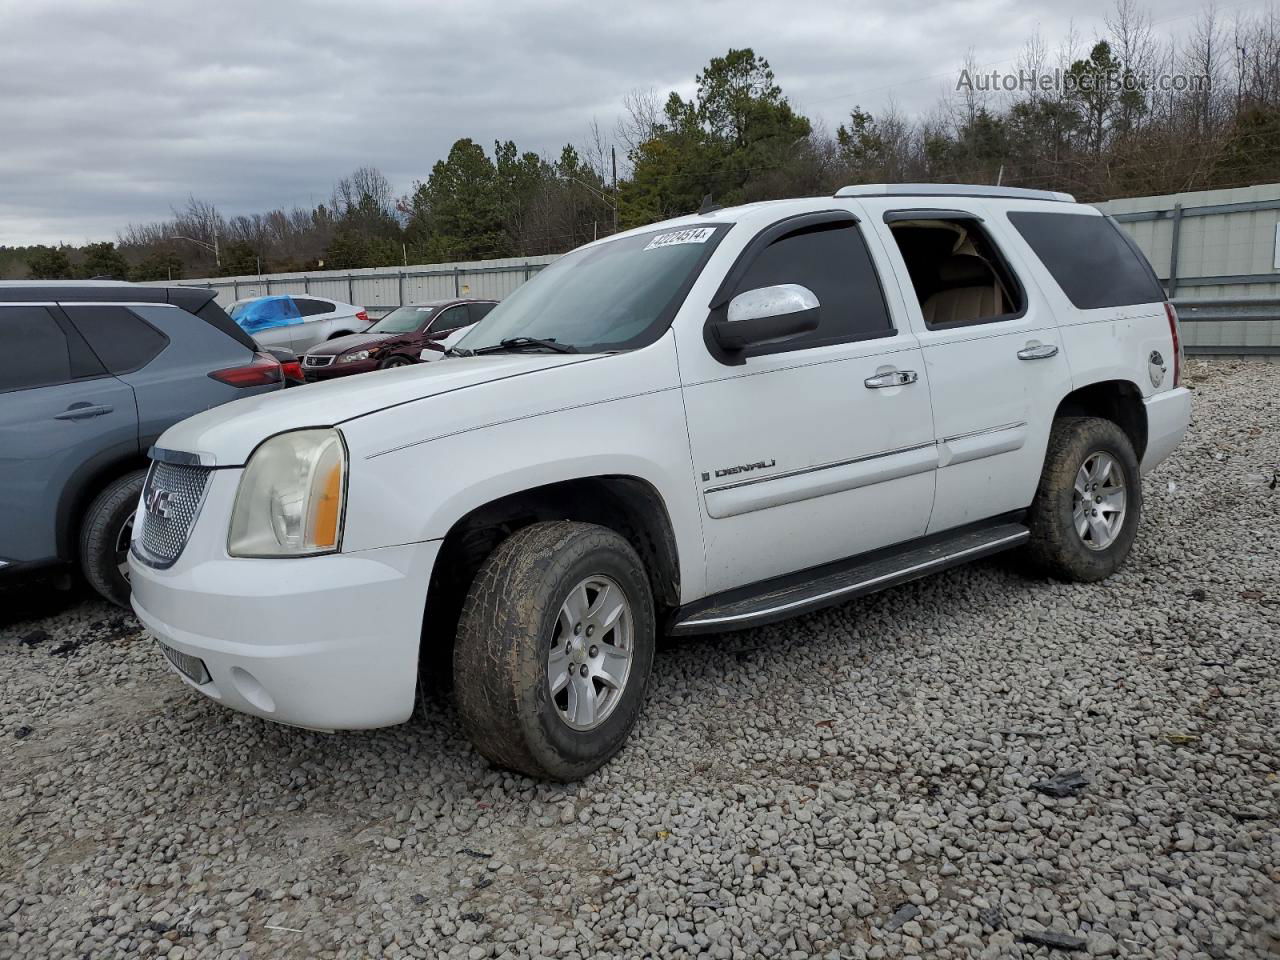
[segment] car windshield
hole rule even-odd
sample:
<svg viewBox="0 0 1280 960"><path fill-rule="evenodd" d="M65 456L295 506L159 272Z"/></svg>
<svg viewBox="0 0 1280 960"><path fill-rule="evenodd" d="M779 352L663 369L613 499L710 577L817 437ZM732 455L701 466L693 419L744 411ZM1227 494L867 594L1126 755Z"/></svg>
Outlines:
<svg viewBox="0 0 1280 960"><path fill-rule="evenodd" d="M429 321L436 308L431 306L401 306L375 323L367 332L374 333L404 333L417 331Z"/></svg>
<svg viewBox="0 0 1280 960"><path fill-rule="evenodd" d="M631 349L651 343L664 332L707 258L727 228L721 225L657 231L626 237L575 250L555 261L501 302L456 345L459 353L481 349L519 338L547 340L585 352Z"/></svg>

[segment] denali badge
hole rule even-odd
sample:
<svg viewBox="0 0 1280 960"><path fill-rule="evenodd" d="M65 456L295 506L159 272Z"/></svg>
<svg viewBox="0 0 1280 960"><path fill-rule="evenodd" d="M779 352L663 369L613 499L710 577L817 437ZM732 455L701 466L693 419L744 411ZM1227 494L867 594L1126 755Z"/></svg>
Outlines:
<svg viewBox="0 0 1280 960"><path fill-rule="evenodd" d="M147 512L167 520L169 513L169 502L171 495L169 491L157 488L149 488L144 495L144 502Z"/></svg>
<svg viewBox="0 0 1280 960"><path fill-rule="evenodd" d="M759 461L752 463L734 466L715 470L714 475L717 479L735 474L748 472L759 469L767 469L776 465L776 459L772 459L768 461ZM711 475L705 472L701 476L704 481L711 479Z"/></svg>

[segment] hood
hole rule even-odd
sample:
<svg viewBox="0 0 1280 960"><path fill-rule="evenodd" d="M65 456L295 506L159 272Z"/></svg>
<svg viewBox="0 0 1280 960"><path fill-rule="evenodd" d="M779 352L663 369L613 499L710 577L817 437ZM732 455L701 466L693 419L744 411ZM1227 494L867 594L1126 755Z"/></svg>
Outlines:
<svg viewBox="0 0 1280 960"><path fill-rule="evenodd" d="M351 351L370 347L401 334L379 333L349 334L320 343L305 352L309 355L338 355Z"/></svg>
<svg viewBox="0 0 1280 960"><path fill-rule="evenodd" d="M219 466L241 466L260 442L277 433L310 427L335 426L388 408L513 377L533 376L560 367L599 359L606 355L577 355L526 353L452 359L341 378L244 398L204 411L167 429L156 443L156 447L200 455L203 463Z"/></svg>

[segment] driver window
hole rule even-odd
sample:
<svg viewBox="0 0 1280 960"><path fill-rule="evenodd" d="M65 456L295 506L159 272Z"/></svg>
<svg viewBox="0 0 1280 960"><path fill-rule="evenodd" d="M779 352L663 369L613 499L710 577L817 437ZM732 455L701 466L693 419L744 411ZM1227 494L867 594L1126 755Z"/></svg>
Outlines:
<svg viewBox="0 0 1280 960"><path fill-rule="evenodd" d="M430 332L434 334L446 333L467 325L471 322L469 316L466 305L457 305L446 310L431 324Z"/></svg>
<svg viewBox="0 0 1280 960"><path fill-rule="evenodd" d="M818 330L773 346L754 347L747 352L752 356L892 336L894 331L876 271L857 224L831 223L798 230L782 236L761 251L744 274L734 293L780 284L800 284L816 295L820 304L820 320Z"/></svg>

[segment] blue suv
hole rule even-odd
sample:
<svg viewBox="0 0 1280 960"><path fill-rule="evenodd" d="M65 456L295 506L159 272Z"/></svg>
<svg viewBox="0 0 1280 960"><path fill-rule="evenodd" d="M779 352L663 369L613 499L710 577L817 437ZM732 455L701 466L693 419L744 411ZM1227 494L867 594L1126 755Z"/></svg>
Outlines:
<svg viewBox="0 0 1280 960"><path fill-rule="evenodd" d="M107 599L127 607L129 594L127 557L134 515L146 474L148 448L168 426L204 410L241 397L283 388L282 366L227 316L208 289L88 281L0 281L0 585L28 572L48 572L78 564L90 584Z"/></svg>

